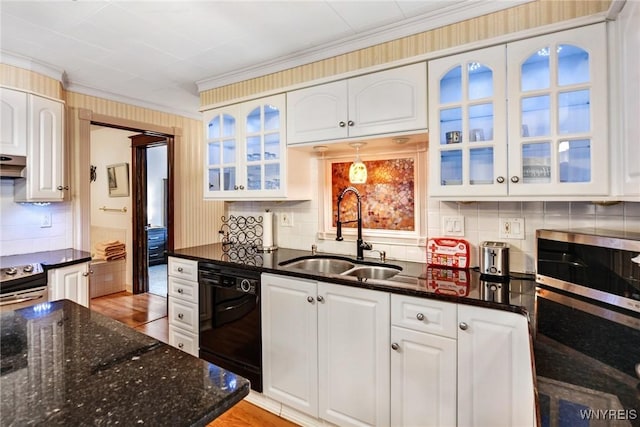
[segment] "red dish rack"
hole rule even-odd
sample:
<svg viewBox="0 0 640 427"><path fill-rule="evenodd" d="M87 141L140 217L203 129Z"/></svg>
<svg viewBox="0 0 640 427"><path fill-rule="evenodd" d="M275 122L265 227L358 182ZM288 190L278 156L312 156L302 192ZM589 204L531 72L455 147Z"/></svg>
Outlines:
<svg viewBox="0 0 640 427"><path fill-rule="evenodd" d="M470 260L470 247L469 242L463 239L443 238L432 238L427 241L427 264L431 266L439 266L451 268L457 268L464 269L469 268Z"/></svg>

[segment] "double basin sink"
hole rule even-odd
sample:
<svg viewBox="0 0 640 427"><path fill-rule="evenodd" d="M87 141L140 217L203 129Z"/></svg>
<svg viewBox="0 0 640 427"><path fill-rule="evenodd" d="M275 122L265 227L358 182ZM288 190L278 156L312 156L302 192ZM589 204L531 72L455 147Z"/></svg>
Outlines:
<svg viewBox="0 0 640 427"><path fill-rule="evenodd" d="M313 273L354 277L361 280L373 279L376 280L386 280L398 274L402 269L402 267L389 264L378 264L367 262L354 260L349 258L327 255L314 255L296 258L280 263L279 266L302 270Z"/></svg>

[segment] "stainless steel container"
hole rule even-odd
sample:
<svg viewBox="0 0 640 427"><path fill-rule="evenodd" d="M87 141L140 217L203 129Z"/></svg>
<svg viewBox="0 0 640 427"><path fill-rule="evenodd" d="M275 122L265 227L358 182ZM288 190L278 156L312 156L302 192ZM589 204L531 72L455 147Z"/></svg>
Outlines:
<svg viewBox="0 0 640 427"><path fill-rule="evenodd" d="M509 244L502 242L496 242L486 241L482 243L480 250L480 272L481 274L504 277L509 275Z"/></svg>

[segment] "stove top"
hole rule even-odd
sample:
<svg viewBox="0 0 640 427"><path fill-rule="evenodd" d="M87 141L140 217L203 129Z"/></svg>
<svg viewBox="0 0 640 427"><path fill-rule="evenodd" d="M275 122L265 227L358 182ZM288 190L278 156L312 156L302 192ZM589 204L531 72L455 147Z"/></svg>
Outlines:
<svg viewBox="0 0 640 427"><path fill-rule="evenodd" d="M37 275L43 273L43 270L40 264L34 263L32 264L27 264L9 267L0 269L0 283L4 283L16 280L24 279L34 275Z"/></svg>

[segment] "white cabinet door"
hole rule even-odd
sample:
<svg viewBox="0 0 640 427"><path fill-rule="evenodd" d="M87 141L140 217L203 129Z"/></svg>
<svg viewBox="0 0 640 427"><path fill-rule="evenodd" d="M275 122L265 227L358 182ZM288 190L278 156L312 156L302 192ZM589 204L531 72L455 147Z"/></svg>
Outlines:
<svg viewBox="0 0 640 427"><path fill-rule="evenodd" d="M406 426L437 427L456 426L457 410L456 390L457 352L457 344L455 339L414 331L392 325L391 330L392 349L391 354L391 426Z"/></svg>
<svg viewBox="0 0 640 427"><path fill-rule="evenodd" d="M458 336L458 425L470 427L533 426L535 422L534 387L533 383L531 354L527 318L519 314L465 305L458 305L459 332Z"/></svg>
<svg viewBox="0 0 640 427"><path fill-rule="evenodd" d="M28 108L29 134L27 146L27 158L26 179L17 179L15 185L15 201L61 201L65 199L65 194L69 190L64 181L65 176L64 169L64 105L60 102L38 96L30 95L28 101Z"/></svg>
<svg viewBox="0 0 640 427"><path fill-rule="evenodd" d="M314 141L319 141L343 138L348 136L347 84L346 80L335 82L289 92L287 94L287 144L293 144Z"/></svg>
<svg viewBox="0 0 640 427"><path fill-rule="evenodd" d="M507 44L508 73L507 82L508 90L509 194L545 196L608 195L610 191L608 130L607 24L601 23L575 29L527 39Z"/></svg>
<svg viewBox="0 0 640 427"><path fill-rule="evenodd" d="M348 122L349 136L353 137L409 131L424 131L427 127L427 83L426 62L419 63L370 74L350 79L348 83Z"/></svg>
<svg viewBox="0 0 640 427"><path fill-rule="evenodd" d="M432 109L430 117L430 143L429 194L433 196L455 196L472 194L476 196L507 196L507 177L506 86L506 62L504 45L488 48L437 59L429 62L429 102Z"/></svg>
<svg viewBox="0 0 640 427"><path fill-rule="evenodd" d="M620 138L622 152L620 165L615 172L622 174L622 195L634 197L640 196L640 76L640 57L638 53L640 49L640 3L636 2L626 2L622 11L614 23L618 31L618 42L620 46L620 77L617 82L622 99L621 124L614 137Z"/></svg>
<svg viewBox="0 0 640 427"><path fill-rule="evenodd" d="M389 343L390 335L389 294L358 288L318 282L318 343L319 365L319 413L321 418L341 426L390 425L390 381L389 366L390 360Z"/></svg>
<svg viewBox="0 0 640 427"><path fill-rule="evenodd" d="M0 153L7 155L17 155L26 156L27 152L27 93L0 87Z"/></svg>
<svg viewBox="0 0 640 427"><path fill-rule="evenodd" d="M287 93L287 140L289 144L334 140L372 135L389 134L413 131L427 131L427 87L426 62L419 63L293 91Z"/></svg>
<svg viewBox="0 0 640 427"><path fill-rule="evenodd" d="M262 344L264 394L291 407L314 417L318 417L318 376L316 282L307 280L267 274L263 274L261 281Z"/></svg>
<svg viewBox="0 0 640 427"><path fill-rule="evenodd" d="M88 263L81 263L50 270L48 273L49 299L53 301L63 299L68 299L89 308L89 282L88 277L90 268Z"/></svg>

